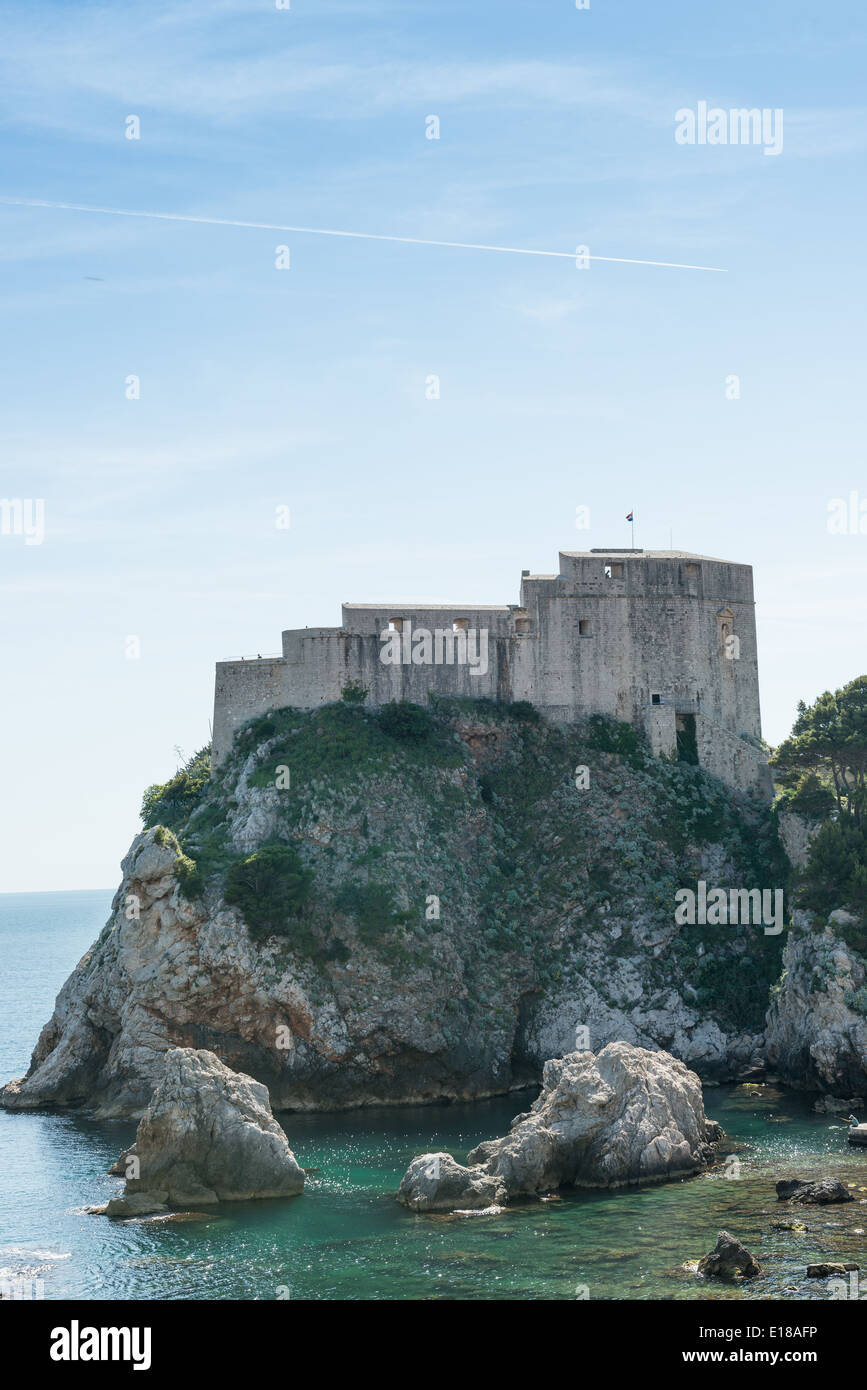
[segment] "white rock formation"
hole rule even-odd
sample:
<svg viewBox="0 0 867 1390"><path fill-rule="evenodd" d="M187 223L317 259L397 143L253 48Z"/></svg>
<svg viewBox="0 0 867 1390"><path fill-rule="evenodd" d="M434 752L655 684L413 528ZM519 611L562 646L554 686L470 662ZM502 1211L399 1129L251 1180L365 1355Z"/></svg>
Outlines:
<svg viewBox="0 0 867 1390"><path fill-rule="evenodd" d="M292 1196L304 1190L304 1173L296 1161L285 1134L272 1115L267 1089L251 1077L231 1071L211 1052L174 1047L165 1055L165 1074L139 1124L133 1150L124 1156L126 1171L130 1171L130 1160L134 1155L136 1176L127 1178L124 1196L110 1200L104 1212L110 1216L140 1215L145 1212L259 1198Z"/></svg>
<svg viewBox="0 0 867 1390"><path fill-rule="evenodd" d="M508 1136L483 1143L469 1154L466 1166L444 1163L444 1155L426 1155L413 1161L401 1184L397 1199L414 1210L437 1210L486 1205L522 1194L534 1194L564 1186L603 1187L662 1180L698 1172L706 1166L722 1131L705 1117L699 1078L667 1052L651 1052L622 1042L610 1044L597 1055L581 1051L545 1063L542 1092L528 1113L517 1117Z"/></svg>

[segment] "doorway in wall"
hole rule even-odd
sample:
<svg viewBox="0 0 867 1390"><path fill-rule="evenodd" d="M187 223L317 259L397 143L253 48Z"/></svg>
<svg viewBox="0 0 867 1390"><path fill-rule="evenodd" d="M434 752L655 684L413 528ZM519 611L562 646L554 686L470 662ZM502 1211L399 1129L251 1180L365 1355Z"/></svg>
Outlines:
<svg viewBox="0 0 867 1390"><path fill-rule="evenodd" d="M676 737L678 761L698 765L699 761L697 744L696 725L696 714L689 713L687 714L676 714Z"/></svg>

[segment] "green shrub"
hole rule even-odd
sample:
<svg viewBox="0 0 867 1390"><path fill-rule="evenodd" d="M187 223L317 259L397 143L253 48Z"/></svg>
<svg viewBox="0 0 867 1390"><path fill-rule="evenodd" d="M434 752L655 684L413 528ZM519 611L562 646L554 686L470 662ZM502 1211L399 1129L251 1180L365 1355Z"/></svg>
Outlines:
<svg viewBox="0 0 867 1390"><path fill-rule="evenodd" d="M815 774L809 773L801 777L794 788L784 793L777 804L778 811L786 810L799 814L809 821L816 821L828 817L837 804L831 789Z"/></svg>
<svg viewBox="0 0 867 1390"><path fill-rule="evenodd" d="M349 948L343 940L339 938L335 938L327 944L321 952L321 958L327 961L334 961L340 964L345 964L351 957L351 953Z"/></svg>
<svg viewBox="0 0 867 1390"><path fill-rule="evenodd" d="M591 715L588 721L588 745L595 750L609 752L624 757L633 757L638 751L640 744L638 733L631 724L615 720L603 715Z"/></svg>
<svg viewBox="0 0 867 1390"><path fill-rule="evenodd" d="M530 723L539 723L541 717L539 711L531 702L523 700L513 702L505 707L505 712L516 719Z"/></svg>
<svg viewBox="0 0 867 1390"><path fill-rule="evenodd" d="M386 734L397 739L412 743L426 742L432 735L434 727L433 717L423 707L408 701L387 703L380 711L377 720L380 729Z"/></svg>
<svg viewBox="0 0 867 1390"><path fill-rule="evenodd" d="M177 829L187 818L200 801L209 782L211 767L210 745L206 745L190 758L183 768L165 784L155 784L147 788L144 794L140 813L145 829L161 824L171 829Z"/></svg>
<svg viewBox="0 0 867 1390"><path fill-rule="evenodd" d="M174 869L175 876L178 881L180 894L188 900L192 900L201 896L204 889L204 882L203 877L195 861L185 854L181 853L177 858Z"/></svg>
<svg viewBox="0 0 867 1390"><path fill-rule="evenodd" d="M227 903L239 907L253 939L262 939L272 935L289 935L290 922L302 913L311 896L313 873L304 867L296 849L286 844L270 844L231 865L226 874L223 897Z"/></svg>
<svg viewBox="0 0 867 1390"><path fill-rule="evenodd" d="M380 938L393 927L406 924L411 918L412 913L395 911L393 890L389 885L374 882L365 884L346 884L339 890L335 902L338 910L356 918L358 922L359 936L364 940L370 942Z"/></svg>
<svg viewBox="0 0 867 1390"><path fill-rule="evenodd" d="M826 821L817 832L810 845L807 862L801 876L799 898L802 905L825 916L841 906L867 919L867 828L859 826L850 817L842 819Z"/></svg>
<svg viewBox="0 0 867 1390"><path fill-rule="evenodd" d="M341 689L341 700L348 704L363 704L369 693L369 689L356 682L349 682Z"/></svg>
<svg viewBox="0 0 867 1390"><path fill-rule="evenodd" d="M162 847L166 847L174 850L176 854L180 854L180 845L173 831L161 824L152 827L154 832L153 837L155 843Z"/></svg>
<svg viewBox="0 0 867 1390"><path fill-rule="evenodd" d="M844 997L846 1004L854 1011L867 1018L867 988L863 984L857 991L847 991Z"/></svg>

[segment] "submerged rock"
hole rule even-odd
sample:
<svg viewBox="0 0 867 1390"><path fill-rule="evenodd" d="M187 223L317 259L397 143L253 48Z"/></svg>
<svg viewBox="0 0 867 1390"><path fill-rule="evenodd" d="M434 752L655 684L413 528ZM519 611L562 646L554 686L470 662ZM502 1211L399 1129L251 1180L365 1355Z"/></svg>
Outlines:
<svg viewBox="0 0 867 1390"><path fill-rule="evenodd" d="M855 1262L826 1262L813 1264L807 1267L806 1274L807 1278L824 1278L832 1276L842 1276L851 1271L860 1271L860 1266Z"/></svg>
<svg viewBox="0 0 867 1390"><path fill-rule="evenodd" d="M698 1272L706 1277L732 1280L738 1277L747 1278L754 1277L762 1273L759 1263L743 1244L728 1232L724 1230L719 1232L715 1247L698 1263Z"/></svg>
<svg viewBox="0 0 867 1390"><path fill-rule="evenodd" d="M142 1215L175 1207L194 1207L228 1201L290 1196L303 1191L304 1173L295 1160L283 1130L273 1117L266 1088L248 1076L230 1071L212 1052L177 1048L166 1053L165 1073L138 1127L134 1149L120 1156L128 1175L123 1196L111 1199L103 1211L110 1217Z"/></svg>
<svg viewBox="0 0 867 1390"><path fill-rule="evenodd" d="M775 1185L779 1201L791 1201L795 1203L822 1205L849 1202L854 1200L853 1196L841 1181L829 1178L817 1180L807 1180L797 1179L780 1181Z"/></svg>
<svg viewBox="0 0 867 1390"><path fill-rule="evenodd" d="M415 1210L438 1210L487 1205L520 1195L534 1195L564 1186L603 1187L662 1180L696 1173L706 1166L723 1131L705 1117L699 1078L666 1052L651 1052L622 1042L610 1044L596 1056L585 1051L545 1063L542 1092L529 1113L518 1117L507 1136L482 1143L468 1155L466 1167L443 1154L430 1154L414 1159L401 1184L397 1199Z"/></svg>

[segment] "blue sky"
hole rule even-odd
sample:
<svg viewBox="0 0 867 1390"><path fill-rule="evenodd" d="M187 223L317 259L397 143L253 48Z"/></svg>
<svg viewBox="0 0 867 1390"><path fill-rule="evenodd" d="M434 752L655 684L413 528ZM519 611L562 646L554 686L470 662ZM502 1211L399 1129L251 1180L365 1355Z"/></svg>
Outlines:
<svg viewBox="0 0 867 1390"><path fill-rule="evenodd" d="M283 627L338 623L340 601L516 602L520 570L553 571L558 550L630 544L625 512L636 509L636 545L685 548L754 565L765 737L779 742L799 700L863 673L867 534L828 534L829 499L867 492L864 458L865 14L861 4L620 2L395 3L211 0L131 6L8 0L2 23L0 197L538 249L724 267L727 274L483 252L0 204L0 275L3 293L2 496L45 499L44 543L0 535L5 760L0 829L0 890L110 886L134 831L142 789L207 740L215 659L278 650ZM784 149L676 144L675 111L698 104L783 109ZM289 244L292 269L275 269L276 245ZM590 506L591 530L575 530L576 506ZM290 530L273 525L279 505L291 507ZM141 139L125 138L127 116L140 117ZM140 638L141 658L125 659L127 636ZM440 140L425 138L427 116L439 116ZM125 398L128 376L140 377L140 400ZM440 377L440 399L425 399L429 375ZM730 374L740 377L740 399L725 398Z"/></svg>

